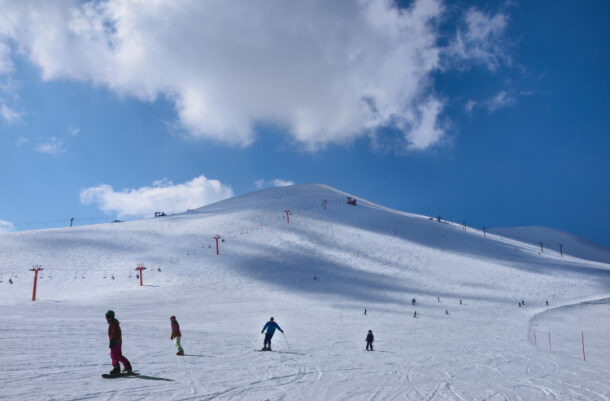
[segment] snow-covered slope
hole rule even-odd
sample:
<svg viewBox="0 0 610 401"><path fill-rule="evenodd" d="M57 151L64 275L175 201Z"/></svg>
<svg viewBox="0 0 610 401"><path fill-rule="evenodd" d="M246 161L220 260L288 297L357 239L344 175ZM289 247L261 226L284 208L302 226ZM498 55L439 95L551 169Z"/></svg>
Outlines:
<svg viewBox="0 0 610 401"><path fill-rule="evenodd" d="M597 261L605 263L610 263L610 248L604 246L570 233L555 229L544 227L530 226L524 227L511 227L490 229L489 232L505 237L532 244L540 248L540 243L542 242L543 251L552 251L556 253L560 252L560 244L563 255L569 255L584 259Z"/></svg>
<svg viewBox="0 0 610 401"><path fill-rule="evenodd" d="M174 216L124 223L0 234L0 358L0 395L14 399L105 399L248 400L423 399L427 400L574 399L607 400L610 394L605 382L610 372L610 308L610 265L545 251L533 245L481 232L411 214L394 211L359 198L355 207L346 203L347 194L325 185L309 184L258 191ZM123 328L123 350L141 376L118 380L102 380L99 375L110 370L104 312L113 308ZM255 352L262 346L261 328L272 315L284 330L273 338L274 353ZM186 357L175 356L170 334L169 315L176 315L181 326ZM31 302L34 263L42 265L35 302ZM364 352L364 339L369 328L375 333L375 352ZM141 287L135 269L140 262L146 266ZM221 236L217 256L214 236ZM586 347L586 363L582 355L582 338Z"/></svg>

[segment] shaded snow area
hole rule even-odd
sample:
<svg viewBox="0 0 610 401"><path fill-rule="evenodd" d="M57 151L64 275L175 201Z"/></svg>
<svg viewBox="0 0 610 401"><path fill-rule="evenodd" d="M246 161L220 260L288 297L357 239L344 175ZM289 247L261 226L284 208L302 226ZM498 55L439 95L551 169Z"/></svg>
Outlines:
<svg viewBox="0 0 610 401"><path fill-rule="evenodd" d="M535 245L543 252L558 253L601 262L606 263L610 263L610 249L587 239L560 230L543 227L533 226L523 227L495 228L490 230L491 233L518 240Z"/></svg>
<svg viewBox="0 0 610 401"><path fill-rule="evenodd" d="M345 202L348 194L323 185L313 184L270 189L227 200L188 213L134 222L0 234L0 398L22 400L550 400L610 400L610 264L552 252L539 253L539 246L416 215L394 211L358 198L356 207ZM115 311L123 332L123 352L140 376L107 380L99 376L111 370L105 314L108 308ZM272 340L273 352L259 352L263 342L261 330L271 315L282 328ZM180 323L185 356L178 356L170 338L170 315L175 315ZM33 265L41 265L36 301L32 303ZM374 352L364 351L367 330L375 333ZM146 266L141 287L135 268L140 262ZM219 235L220 256L216 254L215 235Z"/></svg>

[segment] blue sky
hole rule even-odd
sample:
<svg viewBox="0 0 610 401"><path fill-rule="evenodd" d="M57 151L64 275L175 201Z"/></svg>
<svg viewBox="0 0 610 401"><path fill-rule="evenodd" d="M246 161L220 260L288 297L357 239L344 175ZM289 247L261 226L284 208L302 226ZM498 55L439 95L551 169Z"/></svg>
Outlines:
<svg viewBox="0 0 610 401"><path fill-rule="evenodd" d="M568 231L610 247L610 94L609 73L610 3L601 1L481 2L420 1L416 2L288 2L161 1L143 6L122 1L0 2L0 230L11 231L65 226L73 216L77 225L153 216L154 211L177 212L269 186L319 181L395 209L449 219L477 227L546 226Z"/></svg>

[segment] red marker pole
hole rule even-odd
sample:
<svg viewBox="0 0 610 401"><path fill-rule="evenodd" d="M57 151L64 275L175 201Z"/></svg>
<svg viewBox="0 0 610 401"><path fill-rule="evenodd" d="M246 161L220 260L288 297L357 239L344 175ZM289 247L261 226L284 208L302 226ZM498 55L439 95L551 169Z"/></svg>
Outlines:
<svg viewBox="0 0 610 401"><path fill-rule="evenodd" d="M138 264L136 269L135 270L139 271L140 281L140 286L144 285L143 284L143 276L142 271L146 269L143 264Z"/></svg>
<svg viewBox="0 0 610 401"><path fill-rule="evenodd" d="M218 241L221 237L218 235L217 234L214 238L216 241L216 247L217 255L219 255L219 246Z"/></svg>
<svg viewBox="0 0 610 401"><path fill-rule="evenodd" d="M586 361L585 353L584 342L584 334L581 330L582 347L583 351L583 361Z"/></svg>
<svg viewBox="0 0 610 401"><path fill-rule="evenodd" d="M33 268L29 270L32 271L34 271L35 275L33 287L33 292L32 301L35 301L36 299L37 279L39 270L40 271L44 269L40 266L42 265L33 265Z"/></svg>
<svg viewBox="0 0 610 401"><path fill-rule="evenodd" d="M287 217L287 222L289 225L289 216L290 210L285 210Z"/></svg>
<svg viewBox="0 0 610 401"><path fill-rule="evenodd" d="M323 209L326 209L327 200L325 200L327 199L323 200Z"/></svg>

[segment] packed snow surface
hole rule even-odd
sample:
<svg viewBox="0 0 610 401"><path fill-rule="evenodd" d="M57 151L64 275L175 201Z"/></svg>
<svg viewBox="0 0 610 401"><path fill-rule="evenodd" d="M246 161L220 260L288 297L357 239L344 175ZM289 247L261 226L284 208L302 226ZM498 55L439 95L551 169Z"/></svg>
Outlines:
<svg viewBox="0 0 610 401"><path fill-rule="evenodd" d="M578 246L565 239L563 258L555 248L541 253L538 245L422 216L395 211L358 198L356 206L346 203L347 194L325 185L312 184L270 189L242 196L177 215L133 222L0 234L0 399L23 400L563 400L610 400L610 265L582 252L573 255L566 250ZM140 376L108 380L100 377L111 370L105 314L108 309L114 310L123 330L123 352ZM272 339L273 352L259 352L263 341L261 330L271 315L282 328ZM186 356L178 356L170 338L170 316L175 314L180 324ZM32 302L34 274L31 266L40 264L36 301ZM367 330L375 333L374 352L364 351ZM140 287L137 264L145 265ZM215 236L219 236L217 256Z"/></svg>

